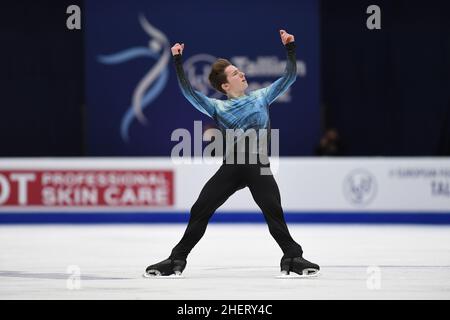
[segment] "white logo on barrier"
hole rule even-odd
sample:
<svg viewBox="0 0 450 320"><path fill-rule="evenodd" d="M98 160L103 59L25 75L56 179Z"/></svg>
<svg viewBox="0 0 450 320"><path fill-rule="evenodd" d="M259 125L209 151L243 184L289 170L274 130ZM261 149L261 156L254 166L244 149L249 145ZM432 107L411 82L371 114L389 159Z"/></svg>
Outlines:
<svg viewBox="0 0 450 320"><path fill-rule="evenodd" d="M17 201L19 205L26 205L28 202L28 183L35 181L36 177L35 174L29 173L13 173L8 177L0 173L0 205L6 203L10 198L10 196L16 193ZM12 192L11 185L17 181L17 192Z"/></svg>
<svg viewBox="0 0 450 320"><path fill-rule="evenodd" d="M376 194L377 190L377 186L375 177L371 173L366 170L362 169L357 169L348 174L344 181L344 194L347 199L353 204L359 206L364 206L369 204L374 198Z"/></svg>

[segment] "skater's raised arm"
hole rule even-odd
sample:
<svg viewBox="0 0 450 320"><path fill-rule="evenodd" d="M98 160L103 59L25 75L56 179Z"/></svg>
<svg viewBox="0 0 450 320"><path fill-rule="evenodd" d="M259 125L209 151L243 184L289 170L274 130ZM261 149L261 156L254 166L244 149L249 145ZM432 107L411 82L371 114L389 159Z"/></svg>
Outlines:
<svg viewBox="0 0 450 320"><path fill-rule="evenodd" d="M293 35L289 34L284 30L280 30L280 36L281 40L287 51L287 62L283 76L271 84L270 86L263 89L263 94L265 95L268 102L270 104L276 99L287 91L288 88L295 82L297 74L297 69L295 49L296 48L295 39Z"/></svg>
<svg viewBox="0 0 450 320"><path fill-rule="evenodd" d="M197 109L210 117L214 117L215 111L215 104L214 99L209 98L202 93L193 89L190 83L185 74L182 63L182 55L184 48L184 43L180 44L176 43L171 49L174 60L178 82L181 90L183 94L190 103Z"/></svg>

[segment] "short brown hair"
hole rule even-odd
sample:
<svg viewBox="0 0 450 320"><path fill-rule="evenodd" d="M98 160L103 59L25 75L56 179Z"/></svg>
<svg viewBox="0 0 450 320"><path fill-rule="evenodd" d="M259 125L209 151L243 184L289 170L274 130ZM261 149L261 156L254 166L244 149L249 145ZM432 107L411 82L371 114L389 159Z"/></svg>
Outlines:
<svg viewBox="0 0 450 320"><path fill-rule="evenodd" d="M211 71L209 75L209 81L212 87L221 92L225 94L227 93L222 89L221 85L224 83L227 83L227 77L225 73L225 69L232 64L227 59L219 58L212 66Z"/></svg>

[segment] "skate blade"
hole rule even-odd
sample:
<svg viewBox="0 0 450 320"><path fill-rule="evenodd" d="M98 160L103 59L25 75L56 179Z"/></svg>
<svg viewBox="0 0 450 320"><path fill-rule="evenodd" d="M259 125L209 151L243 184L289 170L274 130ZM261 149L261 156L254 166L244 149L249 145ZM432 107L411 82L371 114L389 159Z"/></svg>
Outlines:
<svg viewBox="0 0 450 320"><path fill-rule="evenodd" d="M288 275L286 272L282 272L282 274L277 276L276 277L276 278L281 279L295 279L308 278L312 278L316 277L320 274L320 270L314 269L304 269L302 274L301 275L294 272L290 272Z"/></svg>
<svg viewBox="0 0 450 320"><path fill-rule="evenodd" d="M181 273L178 273L166 276L160 275L162 274L158 271L150 270L150 272L154 272L155 273L151 273L145 272L143 275L144 278L163 279L179 279L184 278Z"/></svg>

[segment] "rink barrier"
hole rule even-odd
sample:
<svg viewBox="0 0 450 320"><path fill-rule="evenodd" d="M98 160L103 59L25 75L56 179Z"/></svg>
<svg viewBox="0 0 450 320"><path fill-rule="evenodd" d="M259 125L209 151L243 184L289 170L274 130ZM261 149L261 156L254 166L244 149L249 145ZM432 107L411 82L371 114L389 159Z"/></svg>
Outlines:
<svg viewBox="0 0 450 320"><path fill-rule="evenodd" d="M0 224L31 223L187 223L191 208L205 184L215 173L222 163L216 159L195 159L186 163L163 157L135 158L0 158ZM271 159L271 167L280 190L283 208L288 223L303 223L450 224L450 157L430 158L399 157L395 158L374 157L368 158L284 157ZM212 223L263 223L264 219L248 188L244 188L229 198L212 218Z"/></svg>
<svg viewBox="0 0 450 320"><path fill-rule="evenodd" d="M105 224L121 224L134 223L138 224L173 223L177 223L186 224L189 220L189 214L180 212L176 213L158 212L145 213L139 212L105 213L92 212L74 213L50 213L40 212L32 213L29 212L25 213L4 213L0 214L0 224L94 224L98 223ZM285 212L285 218L287 223L294 223L319 224L323 223L338 224L417 224L446 225L450 224L450 212L440 213L425 212L415 213L384 212L338 213L309 212ZM217 212L210 220L211 223L266 223L262 213L254 212Z"/></svg>

